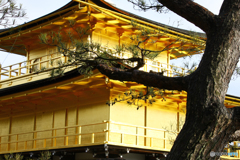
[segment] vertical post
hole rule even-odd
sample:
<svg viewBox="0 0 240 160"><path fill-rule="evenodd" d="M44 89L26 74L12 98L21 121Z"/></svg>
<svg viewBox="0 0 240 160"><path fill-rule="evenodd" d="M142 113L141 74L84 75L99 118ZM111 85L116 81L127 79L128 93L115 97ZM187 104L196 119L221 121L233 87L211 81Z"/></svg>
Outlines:
<svg viewBox="0 0 240 160"><path fill-rule="evenodd" d="M68 146L68 136L65 136L65 145Z"/></svg>
<svg viewBox="0 0 240 160"><path fill-rule="evenodd" d="M54 128L54 112L53 112L52 125L52 137L55 137L56 134ZM53 147L56 146L56 138L52 138L52 145Z"/></svg>
<svg viewBox="0 0 240 160"><path fill-rule="evenodd" d="M37 140L36 141L37 136L37 132L34 132L34 139L33 148L36 148Z"/></svg>
<svg viewBox="0 0 240 160"><path fill-rule="evenodd" d="M138 141L139 137L138 136L138 127L136 127L136 145L138 145Z"/></svg>
<svg viewBox="0 0 240 160"><path fill-rule="evenodd" d="M67 63L68 59L68 57L66 56L64 56L64 62Z"/></svg>
<svg viewBox="0 0 240 160"><path fill-rule="evenodd" d="M93 133L92 132L91 143L94 143L94 138L95 134Z"/></svg>
<svg viewBox="0 0 240 160"><path fill-rule="evenodd" d="M28 61L27 62L27 73L29 73L33 72L33 67L31 70L31 65L32 67L31 62L30 60Z"/></svg>
<svg viewBox="0 0 240 160"><path fill-rule="evenodd" d="M164 149L166 149L166 131L164 131Z"/></svg>
<svg viewBox="0 0 240 160"><path fill-rule="evenodd" d="M75 140L75 144L79 144L79 134L78 136L79 132L79 127L76 127L76 132L75 130L76 135ZM78 107L76 110L76 126L78 126L78 115L79 117L78 111Z"/></svg>
<svg viewBox="0 0 240 160"><path fill-rule="evenodd" d="M68 109L66 109L65 114L65 144L67 147L68 143L68 135L67 137L68 133L68 127L67 129L68 125Z"/></svg>
<svg viewBox="0 0 240 160"><path fill-rule="evenodd" d="M25 47L27 48L27 62L26 66L27 64L26 73L30 73L30 66L29 68L30 63L29 65L30 59L29 57L30 53L30 49L29 51L30 46Z"/></svg>
<svg viewBox="0 0 240 160"><path fill-rule="evenodd" d="M185 74L184 72L185 70L186 69L182 68L182 76L186 75Z"/></svg>
<svg viewBox="0 0 240 160"><path fill-rule="evenodd" d="M18 74L18 76L21 76L21 63L19 63Z"/></svg>
<svg viewBox="0 0 240 160"><path fill-rule="evenodd" d="M42 64L41 66L42 57L39 58L38 66L40 71L41 71L41 68Z"/></svg>
<svg viewBox="0 0 240 160"><path fill-rule="evenodd" d="M78 144L81 144L81 126L79 126L79 140Z"/></svg>
<svg viewBox="0 0 240 160"><path fill-rule="evenodd" d="M49 52L49 48L48 46L46 53L47 51L46 55L47 54L46 58L47 56L47 63L46 61L47 65L46 63L46 68L50 68L50 60L51 56Z"/></svg>
<svg viewBox="0 0 240 160"><path fill-rule="evenodd" d="M56 129L53 130L54 134L54 140L53 145L55 148L56 144Z"/></svg>
<svg viewBox="0 0 240 160"><path fill-rule="evenodd" d="M110 120L108 123L108 141L110 141L110 133L111 127L110 129L111 125L110 126L111 122Z"/></svg>
<svg viewBox="0 0 240 160"><path fill-rule="evenodd" d="M9 66L9 78L13 77L12 76L12 66Z"/></svg>
<svg viewBox="0 0 240 160"><path fill-rule="evenodd" d="M79 127L76 127L75 134L76 134L75 139L75 144L78 144L79 138L78 139L79 135L78 137L79 129Z"/></svg>
<svg viewBox="0 0 240 160"><path fill-rule="evenodd" d="M15 149L17 152L18 148L18 133L16 136L16 144Z"/></svg>
<svg viewBox="0 0 240 160"><path fill-rule="evenodd" d="M54 60L53 59L54 57L52 53L50 56L50 66L53 67L54 67Z"/></svg>
<svg viewBox="0 0 240 160"><path fill-rule="evenodd" d="M121 133L121 142L123 145L124 141L124 135L125 134Z"/></svg>
<svg viewBox="0 0 240 160"><path fill-rule="evenodd" d="M46 139L44 139L43 148L46 148Z"/></svg>
<svg viewBox="0 0 240 160"><path fill-rule="evenodd" d="M66 59L64 55L61 55L61 59L60 57L61 62L66 63Z"/></svg>
<svg viewBox="0 0 240 160"><path fill-rule="evenodd" d="M150 147L152 147L153 143L153 139L154 138L150 137Z"/></svg>
<svg viewBox="0 0 240 160"><path fill-rule="evenodd" d="M36 149L36 140L35 139L37 138L36 125L36 115L35 113L34 119L34 123L33 126L34 124L33 129L33 145L32 143L34 149L35 147Z"/></svg>
<svg viewBox="0 0 240 160"><path fill-rule="evenodd" d="M2 76L1 72L2 68L2 65L0 63L0 79L1 81L1 76Z"/></svg>
<svg viewBox="0 0 240 160"><path fill-rule="evenodd" d="M8 151L10 151L10 150L11 146L10 148L11 140L11 136L10 136L12 132L12 117L10 117L9 131L8 142Z"/></svg>
<svg viewBox="0 0 240 160"><path fill-rule="evenodd" d="M107 143L109 140L108 135L109 135L108 131L109 133L109 122L107 122L106 125L106 134L105 137L106 135L105 140Z"/></svg>

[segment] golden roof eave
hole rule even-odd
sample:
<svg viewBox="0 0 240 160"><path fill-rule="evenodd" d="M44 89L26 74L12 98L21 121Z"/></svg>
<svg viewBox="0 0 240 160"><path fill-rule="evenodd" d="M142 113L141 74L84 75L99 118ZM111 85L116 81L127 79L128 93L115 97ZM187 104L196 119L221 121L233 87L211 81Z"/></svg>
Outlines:
<svg viewBox="0 0 240 160"><path fill-rule="evenodd" d="M187 39L192 39L193 37L189 35L184 34L170 29L166 27L159 26L155 24L153 24L149 22L144 21L130 16L127 14L128 15L124 15L127 13L125 12L124 12L125 14L116 12L117 11L114 11L98 6L94 4L88 2L85 2L81 0L74 0L72 1L78 2L83 4L88 5L95 8L102 10L102 11L108 13L106 14L110 14L114 16L118 16L116 18L122 17L128 19L133 20L140 23L153 28L157 28L165 31L166 32L170 33L174 35L175 35L175 34L186 38ZM205 43L207 39L199 37L198 39L203 43ZM116 7L113 8L116 9Z"/></svg>
<svg viewBox="0 0 240 160"><path fill-rule="evenodd" d="M68 8L49 15L44 16L37 19L24 24L23 24L11 29L9 29L0 33L0 42L3 38L4 40L4 37L1 37L1 35L3 35L10 32L11 31L16 30L20 28L27 28L27 29L25 29L13 34L9 34L11 35L10 37L15 37L22 33L23 32L27 30L28 30L28 31L33 29L34 28L38 28L36 26L37 26L42 26L42 23L40 24L37 23L45 19L49 19L50 17L54 17L55 15L59 15L65 12L69 11L74 12L75 9L78 9L78 6L74 6L69 8ZM36 24L37 24L35 27L34 25L34 27L29 27L29 28L27 27L33 25ZM50 20L47 22L52 21L54 20ZM9 36L9 35L7 36L8 38ZM63 16L62 14L61 16ZM60 16L59 18L61 18Z"/></svg>

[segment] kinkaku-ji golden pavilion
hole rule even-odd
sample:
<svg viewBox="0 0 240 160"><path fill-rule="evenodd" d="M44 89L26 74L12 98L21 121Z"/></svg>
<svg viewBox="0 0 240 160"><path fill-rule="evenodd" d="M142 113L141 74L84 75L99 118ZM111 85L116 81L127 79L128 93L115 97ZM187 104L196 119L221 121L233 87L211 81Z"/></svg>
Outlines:
<svg viewBox="0 0 240 160"><path fill-rule="evenodd" d="M93 75L89 77L79 74L78 68L74 66L67 69L62 77L52 78L49 72L57 66L57 61L66 62L67 58L57 51L56 47L47 46L40 43L39 34L56 30L60 28L69 29L68 20L74 20L79 27L91 26L91 32L87 40L100 43L109 50L124 43L131 43L130 36L140 32L132 23L132 20L149 29L158 30L165 34L153 37L155 43L144 43L145 47L154 50L158 50L164 48L172 41L179 39L194 47L193 35L188 31L167 26L138 16L122 10L102 0L92 0L84 1L76 0L70 2L61 8L49 14L11 29L0 29L0 48L5 51L20 55L26 56L26 61L8 66L0 67L0 154L21 153L26 158L35 159L43 151L49 151L52 155L52 159L93 160L91 159L103 160L107 159L112 160L122 159L129 160L164 160L172 146L175 139L183 124L185 116L187 94L183 91L165 91L164 97L160 97L152 104L147 103L137 110L136 106L132 106L123 101L112 105L107 105L106 102L130 89L142 89L147 87L133 82L122 82L109 79L98 71L94 70ZM190 55L187 51L179 49L162 52L155 60L145 59L146 64L141 70L160 72L164 70L164 76L172 76L187 73L187 69L170 65L170 60ZM225 106L229 108L239 106L240 98L227 95L225 101ZM198 41L204 45L206 40L205 34L198 34ZM223 156L222 159L237 159L240 155L237 149L238 156ZM232 152L227 145L225 151ZM234 146L238 146L238 142L234 142Z"/></svg>

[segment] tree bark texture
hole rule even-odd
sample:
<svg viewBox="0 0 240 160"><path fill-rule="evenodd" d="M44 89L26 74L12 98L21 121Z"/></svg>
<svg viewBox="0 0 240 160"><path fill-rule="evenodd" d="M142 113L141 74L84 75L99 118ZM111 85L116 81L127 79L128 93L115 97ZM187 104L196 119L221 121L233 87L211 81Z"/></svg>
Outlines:
<svg viewBox="0 0 240 160"><path fill-rule="evenodd" d="M158 0L158 2L186 19L202 29L207 35L207 39L205 52L197 70L189 76L176 78L166 77L140 71L126 72L116 69L111 69L106 66L100 65L97 68L104 74L110 78L125 81L132 81L159 88L166 89L171 89L184 90L188 92L187 103L186 121L171 150L167 157L167 160L194 160L219 159L218 156L210 157L210 151L218 152L222 152L225 146L229 141L230 136L240 129L240 108L227 109L224 105L224 101L228 86L235 68L238 62L240 55L240 0L225 0L221 8L219 15L215 15L203 7L191 0Z"/></svg>
<svg viewBox="0 0 240 160"><path fill-rule="evenodd" d="M207 12L202 11L202 14L206 14L199 23L187 15L185 18L202 28L207 33L207 40L205 52L197 70L188 77L188 90L186 122L177 138L171 151L167 158L169 160L184 160L188 159L192 160L217 159L220 157L216 156L210 157L210 151L218 152L222 152L230 137L235 131L239 129L238 114L238 109L227 109L224 105L225 94L226 94L231 77L238 62L240 54L240 0L226 0L223 4L219 16L213 16ZM191 13L200 6L195 7L194 2L188 2L188 7L192 8ZM166 0L158 0L162 2ZM174 7L170 9L174 11ZM182 13L183 17L186 13Z"/></svg>

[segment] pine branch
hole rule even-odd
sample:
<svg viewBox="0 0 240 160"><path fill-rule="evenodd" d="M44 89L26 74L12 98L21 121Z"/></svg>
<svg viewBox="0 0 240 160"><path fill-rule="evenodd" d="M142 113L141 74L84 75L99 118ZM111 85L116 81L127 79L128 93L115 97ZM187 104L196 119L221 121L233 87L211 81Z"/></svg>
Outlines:
<svg viewBox="0 0 240 160"><path fill-rule="evenodd" d="M188 81L188 77L167 77L153 73L144 72L144 71L135 70L131 72L126 72L125 70L113 67L111 67L105 64L98 64L96 67L101 73L107 76L111 79L122 81L127 81L136 82L144 85L163 89L174 90L183 90L187 91Z"/></svg>
<svg viewBox="0 0 240 160"><path fill-rule="evenodd" d="M26 15L26 14L21 4L18 7L16 4L13 0L8 0L6 1L0 1L0 26L7 27L14 25L16 21L16 17L17 18L25 17Z"/></svg>

